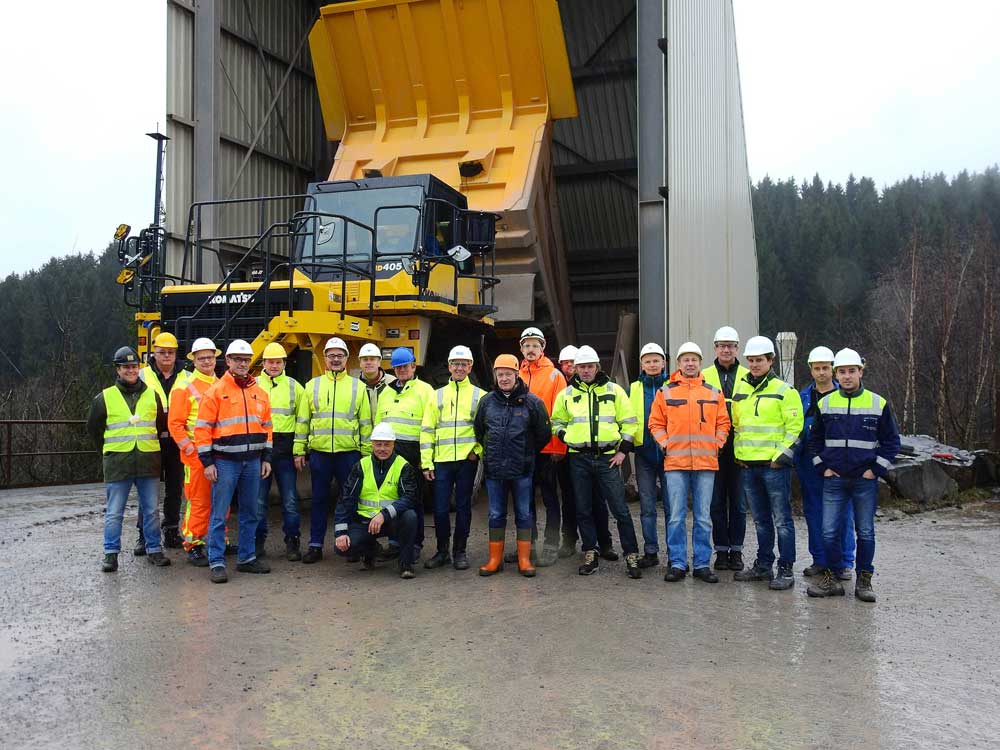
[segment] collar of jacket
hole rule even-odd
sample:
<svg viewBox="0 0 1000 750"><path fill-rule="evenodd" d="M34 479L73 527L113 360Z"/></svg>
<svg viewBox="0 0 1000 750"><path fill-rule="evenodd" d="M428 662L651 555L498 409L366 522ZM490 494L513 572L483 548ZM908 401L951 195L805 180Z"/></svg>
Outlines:
<svg viewBox="0 0 1000 750"><path fill-rule="evenodd" d="M639 380L644 386L649 386L655 389L661 387L667 379L667 374L664 372L659 375L651 376L644 373L640 373ZM671 375L671 381L673 378Z"/></svg>
<svg viewBox="0 0 1000 750"><path fill-rule="evenodd" d="M332 381L340 381L349 376L346 368L338 373L334 373L328 369L324 374L324 378L325 377Z"/></svg>
<svg viewBox="0 0 1000 750"><path fill-rule="evenodd" d="M456 381L452 378L450 378L447 385L450 386L454 385L457 391L463 390L473 386L469 377L468 376L461 381Z"/></svg>
<svg viewBox="0 0 1000 750"><path fill-rule="evenodd" d="M383 460L377 458L373 452L372 457L373 467L378 473L387 473L398 454L394 450L387 459Z"/></svg>
<svg viewBox="0 0 1000 750"><path fill-rule="evenodd" d="M400 394L406 389L408 385L416 382L420 379L415 375L414 377L404 382L396 378L386 385Z"/></svg>
<svg viewBox="0 0 1000 750"><path fill-rule="evenodd" d="M257 385L256 381L253 376L248 374L242 386L240 383L228 369L221 379L224 380L229 379L227 385L242 389L249 389Z"/></svg>
<svg viewBox="0 0 1000 750"><path fill-rule="evenodd" d="M744 379L755 391L762 386L766 386L767 382L776 376L772 368L765 375L755 378L748 370L748 372Z"/></svg>
<svg viewBox="0 0 1000 750"><path fill-rule="evenodd" d="M120 377L116 377L115 384L122 392L127 394L140 393L148 387L140 378L133 384L129 384L124 381Z"/></svg>
<svg viewBox="0 0 1000 750"><path fill-rule="evenodd" d="M852 399L857 397L861 395L865 392L865 388L862 381L859 385L858 389L852 392L848 392L842 388L838 388L840 392L845 398Z"/></svg>
<svg viewBox="0 0 1000 750"><path fill-rule="evenodd" d="M684 383L690 385L700 385L704 383L704 378L700 373L697 375L689 378L682 375L680 368L672 373L669 379L671 383Z"/></svg>
<svg viewBox="0 0 1000 750"><path fill-rule="evenodd" d="M602 370L598 370L595 379L589 384L583 382L580 378L578 374L574 374L571 384L576 388L580 390L588 390L605 385L610 381L609 376Z"/></svg>
<svg viewBox="0 0 1000 750"><path fill-rule="evenodd" d="M192 378L196 378L210 384L216 382L217 378L214 374L210 375L206 375L195 369L192 374Z"/></svg>
<svg viewBox="0 0 1000 750"><path fill-rule="evenodd" d="M734 359L734 363L729 367L722 366L718 358L715 358L714 363L718 370L726 373L733 372L737 371L741 364L738 358Z"/></svg>
<svg viewBox="0 0 1000 750"><path fill-rule="evenodd" d="M500 396L504 398L507 403L510 403L518 399L523 399L528 391L527 386L524 381L519 378L517 378L513 389L506 393L497 388L496 393Z"/></svg>
<svg viewBox="0 0 1000 750"><path fill-rule="evenodd" d="M553 362L543 354L535 363L531 363L528 359L523 359L520 365L520 371L526 373L534 372L546 369L550 369L555 367Z"/></svg>
<svg viewBox="0 0 1000 750"><path fill-rule="evenodd" d="M363 373L361 374L360 379L365 386L369 388L373 387L377 387L378 385L383 384L386 379L386 375L385 371L379 368L378 373L378 378L374 382L370 382L365 378Z"/></svg>

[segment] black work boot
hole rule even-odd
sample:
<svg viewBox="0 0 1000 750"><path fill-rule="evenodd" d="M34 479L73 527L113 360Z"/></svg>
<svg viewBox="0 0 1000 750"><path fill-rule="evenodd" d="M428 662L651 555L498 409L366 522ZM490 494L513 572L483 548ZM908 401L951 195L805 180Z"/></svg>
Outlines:
<svg viewBox="0 0 1000 750"><path fill-rule="evenodd" d="M642 572L639 563L639 557L638 553L630 553L625 556L626 569L628 577L632 579L642 579Z"/></svg>
<svg viewBox="0 0 1000 750"><path fill-rule="evenodd" d="M730 550L729 555L729 569L735 571L742 571L744 568L744 563L741 551Z"/></svg>
<svg viewBox="0 0 1000 750"><path fill-rule="evenodd" d="M237 571L246 573L259 574L263 574L270 573L270 568L267 563L255 558L255 559L249 562L242 563L238 563L236 567Z"/></svg>
<svg viewBox="0 0 1000 750"><path fill-rule="evenodd" d="M716 560L714 566L715 570L730 570L730 555L729 551L716 551Z"/></svg>
<svg viewBox="0 0 1000 750"><path fill-rule="evenodd" d="M442 567L451 563L452 559L447 550L438 550L433 557L424 562L424 569L434 569Z"/></svg>
<svg viewBox="0 0 1000 750"><path fill-rule="evenodd" d="M565 558L570 557L576 554L576 539L571 537L563 537L561 546L559 547L558 554L559 558Z"/></svg>
<svg viewBox="0 0 1000 750"><path fill-rule="evenodd" d="M260 538L255 540L255 558L260 559L266 558L266 538Z"/></svg>
<svg viewBox="0 0 1000 750"><path fill-rule="evenodd" d="M469 569L470 565L467 553L464 551L457 551L454 553L453 566L455 570L465 570Z"/></svg>
<svg viewBox="0 0 1000 750"><path fill-rule="evenodd" d="M872 572L858 571L855 589L855 597L861 601L869 603L876 603L876 596L873 590L871 581L873 576Z"/></svg>
<svg viewBox="0 0 1000 750"><path fill-rule="evenodd" d="M118 570L118 553L105 553L102 564L102 572L114 572Z"/></svg>
<svg viewBox="0 0 1000 750"><path fill-rule="evenodd" d="M794 584L793 568L791 564L778 564L776 573L768 585L771 590L786 590L792 588Z"/></svg>
<svg viewBox="0 0 1000 750"><path fill-rule="evenodd" d="M233 556L238 554L238 544L227 542L224 549L224 556Z"/></svg>
<svg viewBox="0 0 1000 750"><path fill-rule="evenodd" d="M149 563L157 567L166 567L171 565L171 560L164 555L163 552L154 552L148 554L147 559Z"/></svg>
<svg viewBox="0 0 1000 750"><path fill-rule="evenodd" d="M367 571L374 570L376 566L376 554L366 554L362 556L362 569Z"/></svg>
<svg viewBox="0 0 1000 750"><path fill-rule="evenodd" d="M306 552L302 557L302 562L305 564L313 564L323 559L323 552L321 547L310 546Z"/></svg>
<svg viewBox="0 0 1000 750"><path fill-rule="evenodd" d="M707 583L718 583L719 579L718 575L712 571L708 566L700 568L696 568L693 570L692 577Z"/></svg>
<svg viewBox="0 0 1000 750"><path fill-rule="evenodd" d="M823 568L817 577L817 580L811 583L807 588L807 595L814 598L838 596L843 596L845 593L844 587L837 581L831 570L827 568Z"/></svg>
<svg viewBox="0 0 1000 750"><path fill-rule="evenodd" d="M597 551L593 550L589 550L584 553L584 560L583 564L579 566L578 571L579 575L591 575L597 571L599 566L599 560Z"/></svg>
<svg viewBox="0 0 1000 750"><path fill-rule="evenodd" d="M225 567L220 565L211 568L210 573L210 580L214 583L226 583L228 580L227 572Z"/></svg>
<svg viewBox="0 0 1000 750"><path fill-rule="evenodd" d="M209 562L203 545L197 545L187 552L186 559L193 567L208 567Z"/></svg>
<svg viewBox="0 0 1000 750"><path fill-rule="evenodd" d="M807 567L801 572L804 577L810 577L822 575L825 570L826 570L825 566L820 565L814 562L813 564Z"/></svg>
<svg viewBox="0 0 1000 750"><path fill-rule="evenodd" d="M163 547L171 549L177 549L183 546L183 541L177 527L165 527L163 530Z"/></svg>
<svg viewBox="0 0 1000 750"><path fill-rule="evenodd" d="M615 561L619 560L619 555L615 551L611 545L604 547L600 547L600 557L605 560L610 561Z"/></svg>
<svg viewBox="0 0 1000 750"><path fill-rule="evenodd" d="M286 554L286 559L293 562L302 560L302 555L300 551L300 537L295 536L285 538Z"/></svg>
<svg viewBox="0 0 1000 750"><path fill-rule="evenodd" d="M376 555L379 561L391 561L399 558L399 547L396 545L389 544L384 547L380 545Z"/></svg>
<svg viewBox="0 0 1000 750"><path fill-rule="evenodd" d="M146 555L145 544L145 539L143 533L140 531L139 535L134 548L133 553L134 557L141 557Z"/></svg>
<svg viewBox="0 0 1000 750"><path fill-rule="evenodd" d="M755 560L753 566L746 570L741 570L735 573L733 577L733 581L743 582L766 581L770 581L775 577L771 568L762 566L759 561Z"/></svg>
<svg viewBox="0 0 1000 750"><path fill-rule="evenodd" d="M654 553L645 553L638 562L639 568L644 569L658 566L659 561L658 554Z"/></svg>
<svg viewBox="0 0 1000 750"><path fill-rule="evenodd" d="M415 578L415 574L413 565L408 564L400 564L400 578L408 580Z"/></svg>
<svg viewBox="0 0 1000 750"><path fill-rule="evenodd" d="M670 567L663 579L666 582L678 582L684 579L687 574L687 570L675 567Z"/></svg>

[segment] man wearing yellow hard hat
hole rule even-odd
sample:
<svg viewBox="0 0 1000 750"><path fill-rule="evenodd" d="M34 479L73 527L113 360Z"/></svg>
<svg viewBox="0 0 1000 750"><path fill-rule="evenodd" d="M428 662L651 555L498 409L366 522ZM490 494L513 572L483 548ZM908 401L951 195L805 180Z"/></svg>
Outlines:
<svg viewBox="0 0 1000 750"><path fill-rule="evenodd" d="M182 488L184 481L184 467L181 461L178 447L168 432L164 431L159 436L161 447L162 478L165 486L162 524L163 546L169 548L181 548L182 541L179 529ZM153 351L151 360L139 370L139 378L158 396L166 411L169 404L169 395L175 385L185 386L190 378L190 373L177 366L178 339L170 332L161 332L153 339ZM138 520L139 538L133 552L137 556L145 555L145 543L142 530L142 517L140 512Z"/></svg>
<svg viewBox="0 0 1000 750"><path fill-rule="evenodd" d="M271 342L263 350L263 371L258 380L260 387L269 394L273 427L272 474L261 481L259 522L256 534L256 554L258 558L265 557L265 543L267 535L267 505L272 476L276 478L282 505L282 517L286 559L293 562L301 560L300 541L300 514L296 485L297 479L293 453L297 410L304 393L304 388L299 382L286 373L286 351L280 343Z"/></svg>

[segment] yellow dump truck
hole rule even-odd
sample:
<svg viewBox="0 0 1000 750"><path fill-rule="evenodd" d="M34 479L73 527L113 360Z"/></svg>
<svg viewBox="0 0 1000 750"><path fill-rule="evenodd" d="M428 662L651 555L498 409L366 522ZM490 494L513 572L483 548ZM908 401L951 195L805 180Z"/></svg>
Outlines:
<svg viewBox="0 0 1000 750"><path fill-rule="evenodd" d="M322 346L328 336L379 344L386 358L395 346L411 346L419 364L441 361L456 342L471 345L484 359L483 338L500 320L512 330L537 318L563 342L574 336L565 261L555 209L550 148L553 119L576 116L576 103L557 3L550 0L357 0L323 7L308 38L327 137L339 143L328 181L310 184L303 194L200 202L191 206L181 275L167 276L155 259L156 234L140 238L119 237L131 302L138 308L140 349L146 351L159 329L174 331L183 346L204 335L222 345L235 337L249 340L258 359L266 343L280 342L289 354L291 371L304 379L324 370ZM206 253L218 256L222 280L207 284L202 262Z"/></svg>

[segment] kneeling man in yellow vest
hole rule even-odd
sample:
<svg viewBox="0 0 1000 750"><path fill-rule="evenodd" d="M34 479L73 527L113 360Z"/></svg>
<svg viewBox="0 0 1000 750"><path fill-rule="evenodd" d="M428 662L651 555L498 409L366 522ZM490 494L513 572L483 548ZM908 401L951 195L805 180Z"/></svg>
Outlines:
<svg viewBox="0 0 1000 750"><path fill-rule="evenodd" d="M371 453L356 463L350 471L335 513L335 547L343 555L350 551L361 554L364 569L369 570L375 567L376 551L376 539L381 536L390 536L400 541L399 566L400 576L405 579L414 578L414 542L418 520L416 511L418 486L416 470L395 452L395 434L390 424L380 423L373 430L371 436Z"/></svg>

